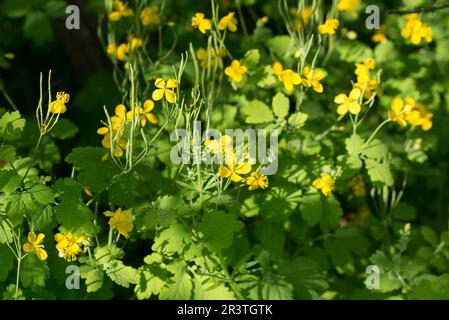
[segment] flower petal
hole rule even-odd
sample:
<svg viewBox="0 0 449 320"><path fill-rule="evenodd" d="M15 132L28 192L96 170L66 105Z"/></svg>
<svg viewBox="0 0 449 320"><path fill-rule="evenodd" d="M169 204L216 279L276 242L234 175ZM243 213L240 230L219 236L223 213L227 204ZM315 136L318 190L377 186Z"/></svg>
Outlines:
<svg viewBox="0 0 449 320"><path fill-rule="evenodd" d="M153 91L152 95L152 99L155 101L158 101L162 99L163 98L165 89L161 88L162 89L157 89Z"/></svg>

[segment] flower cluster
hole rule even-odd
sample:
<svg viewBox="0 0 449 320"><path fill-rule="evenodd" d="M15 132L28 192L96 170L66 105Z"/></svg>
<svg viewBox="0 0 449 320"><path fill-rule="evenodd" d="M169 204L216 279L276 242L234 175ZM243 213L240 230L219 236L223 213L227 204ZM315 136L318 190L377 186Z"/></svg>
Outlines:
<svg viewBox="0 0 449 320"><path fill-rule="evenodd" d="M299 85L301 84L305 87L311 87L315 92L322 93L324 89L320 81L326 76L325 72L321 69L312 69L309 67L303 67L303 73L304 77L303 78L296 72L291 69L283 69L282 63L275 61L272 67L274 74L278 76L279 80L283 83L286 90L288 91L292 91L295 85Z"/></svg>
<svg viewBox="0 0 449 320"><path fill-rule="evenodd" d="M140 15L140 19L143 26L150 26L159 25L161 20L161 18L159 14L159 7L156 5L152 5L150 6L145 8L141 11Z"/></svg>
<svg viewBox="0 0 449 320"><path fill-rule="evenodd" d="M423 105L417 102L411 97L407 97L403 99L397 97L392 100L388 114L390 120L398 123L402 126L409 124L413 126L421 127L422 130L427 131L432 128L432 122L433 114L427 111L427 108Z"/></svg>
<svg viewBox="0 0 449 320"><path fill-rule="evenodd" d="M315 179L312 184L316 189L321 190L322 194L326 196L328 196L331 192L334 187L335 183L335 181L330 174L326 173L321 173L319 178Z"/></svg>
<svg viewBox="0 0 449 320"><path fill-rule="evenodd" d="M339 20L337 19L327 19L324 24L320 24L318 27L318 32L321 34L327 34L332 35L336 33L336 29L338 28L339 24Z"/></svg>
<svg viewBox="0 0 449 320"><path fill-rule="evenodd" d="M66 112L67 110L66 105L69 101L70 97L70 95L64 92L58 92L56 96L56 100L51 103L50 108L50 112L54 114L62 114Z"/></svg>
<svg viewBox="0 0 449 320"><path fill-rule="evenodd" d="M417 14L410 14L406 16L407 21L404 27L401 31L401 35L406 39L410 39L411 43L414 45L420 45L423 40L428 43L432 42L432 29L428 25L424 23L419 19Z"/></svg>
<svg viewBox="0 0 449 320"><path fill-rule="evenodd" d="M132 221L133 217L131 209L127 210L123 210L119 207L115 212L109 211L104 212L105 217L110 217L109 221L109 225L112 230L117 230L119 234L127 238L129 233L133 230L133 225Z"/></svg>
<svg viewBox="0 0 449 320"><path fill-rule="evenodd" d="M364 93L364 98L369 99L372 95L372 94L378 91L378 84L377 80L372 78L371 71L376 68L376 62L371 58L367 58L361 63L356 63L356 67L355 74L357 78L357 82L355 83L354 87L361 89Z"/></svg>
<svg viewBox="0 0 449 320"><path fill-rule="evenodd" d="M57 243L56 247L59 253L59 257L63 258L68 261L74 261L77 259L76 255L82 252L81 246L86 239L86 236L80 236L78 237L72 234L72 232L68 232L64 233L57 233L54 238Z"/></svg>
<svg viewBox="0 0 449 320"><path fill-rule="evenodd" d="M140 39L134 36L130 36L127 43L122 43L117 47L115 43L111 43L107 46L107 50L106 48L108 54L114 56L120 61L125 61L128 59L128 55L137 48L141 47L143 45L143 41Z"/></svg>
<svg viewBox="0 0 449 320"><path fill-rule="evenodd" d="M114 11L110 12L109 17L108 15L109 20L115 22L115 21L119 21L122 17L131 17L134 15L134 11L130 8L127 7L123 2L124 1L117 0L113 0L113 5Z"/></svg>
<svg viewBox="0 0 449 320"><path fill-rule="evenodd" d="M212 29L212 21L205 17L204 13L198 12L192 17L191 24L192 27L198 29L201 33L205 34L207 31ZM224 16L218 21L217 26L219 30L228 30L231 32L237 32L237 20L235 17L235 12L231 12Z"/></svg>

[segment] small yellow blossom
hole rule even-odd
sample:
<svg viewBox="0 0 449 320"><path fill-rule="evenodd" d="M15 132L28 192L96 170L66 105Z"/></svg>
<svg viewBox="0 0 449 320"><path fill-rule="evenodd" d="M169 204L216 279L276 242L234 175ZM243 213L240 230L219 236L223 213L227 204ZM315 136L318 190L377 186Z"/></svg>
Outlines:
<svg viewBox="0 0 449 320"><path fill-rule="evenodd" d="M410 40L413 45L420 45L423 40L428 43L432 42L433 39L432 34L432 29L428 25L424 23L419 19L417 14L410 14L406 16L407 20L406 24L401 31L401 35L406 39L410 39Z"/></svg>
<svg viewBox="0 0 449 320"><path fill-rule="evenodd" d="M258 189L258 188L265 189L267 188L269 184L268 181L268 177L264 175L261 174L259 170L256 171L251 173L251 176L246 179L246 182L248 186L248 190L252 191Z"/></svg>
<svg viewBox="0 0 449 320"><path fill-rule="evenodd" d="M301 78L299 74L290 69L285 69L287 70L282 70L278 76L280 80L284 85L285 89L288 91L292 91L294 87L294 85L299 85L301 82Z"/></svg>
<svg viewBox="0 0 449 320"><path fill-rule="evenodd" d="M28 242L23 245L23 251L27 253L33 252L33 250L36 254L39 260L43 261L47 259L48 256L46 252L43 248L42 242L45 237L45 235L41 233L36 236L35 232L32 231L28 233Z"/></svg>
<svg viewBox="0 0 449 320"><path fill-rule="evenodd" d="M229 135L224 135L219 138L220 139L209 140L205 140L204 144L207 149L213 154L221 154L229 152L233 151L232 150L232 139Z"/></svg>
<svg viewBox="0 0 449 320"><path fill-rule="evenodd" d="M361 95L361 90L358 88L353 88L348 97L346 94L342 93L336 96L334 100L335 103L339 104L338 109L337 107L337 112L339 115L343 115L347 113L348 111L352 114L356 115L357 114L361 111L361 108L359 100Z"/></svg>
<svg viewBox="0 0 449 320"><path fill-rule="evenodd" d="M338 19L327 19L324 24L320 24L318 27L318 32L321 34L328 34L332 35L335 34L337 27L338 29L339 23Z"/></svg>
<svg viewBox="0 0 449 320"><path fill-rule="evenodd" d="M303 8L300 12L299 16L297 16L297 8L291 8L290 13L294 16L296 17L293 23L293 28L298 31L299 30L304 26L308 25L313 13L313 6L308 6Z"/></svg>
<svg viewBox="0 0 449 320"><path fill-rule="evenodd" d="M375 43L379 43L384 41L387 40L385 29L383 27L375 31L371 38L371 41Z"/></svg>
<svg viewBox="0 0 449 320"><path fill-rule="evenodd" d="M243 180L242 176L251 172L251 163L245 163L237 164L236 157L235 153L231 152L226 154L226 166L220 166L218 170L218 174L222 177L227 178L234 182L239 182Z"/></svg>
<svg viewBox="0 0 449 320"><path fill-rule="evenodd" d="M243 80L243 76L247 71L247 67L239 63L241 62L237 60L233 60L230 66L226 67L224 71L227 76L231 78L231 80L235 82L239 82Z"/></svg>
<svg viewBox="0 0 449 320"><path fill-rule="evenodd" d="M109 55L116 55L117 49L117 47L115 43L110 43L109 45L108 43L106 50Z"/></svg>
<svg viewBox="0 0 449 320"><path fill-rule="evenodd" d="M135 36L130 36L128 41L130 50L133 50L137 48L142 46L143 45L143 41Z"/></svg>
<svg viewBox="0 0 449 320"><path fill-rule="evenodd" d="M325 74L323 70L319 69L313 70L309 67L304 67L303 69L303 73L305 77L306 78L302 78L302 85L306 87L312 87L314 91L319 92L317 93L322 93L324 89L321 83L320 82L325 76Z"/></svg>
<svg viewBox="0 0 449 320"><path fill-rule="evenodd" d="M97 130L97 134L103 135L102 144L104 148L111 149L111 139L113 140L118 137L116 141L115 140L114 156L121 157L123 154L124 149L126 149L127 143L121 136L122 136L123 129L121 129L126 121L126 107L122 104L118 104L115 109L115 115L110 118L111 119L112 133L108 127L102 127ZM121 131L118 133L119 129Z"/></svg>
<svg viewBox="0 0 449 320"><path fill-rule="evenodd" d="M335 180L332 177L332 176L326 173L322 173L320 174L321 178L314 180L312 185L323 193L323 195L328 196L331 192L335 184Z"/></svg>
<svg viewBox="0 0 449 320"><path fill-rule="evenodd" d="M344 12L348 12L353 15L356 15L357 13L357 7L361 2L361 0L339 0L337 7L338 10Z"/></svg>
<svg viewBox="0 0 449 320"><path fill-rule="evenodd" d="M118 0L114 0L113 5L113 6L115 10L110 13L109 16L109 20L115 22L115 21L119 21L122 17L130 17L134 15L134 11L130 8L127 7L123 2L123 1Z"/></svg>
<svg viewBox="0 0 449 320"><path fill-rule="evenodd" d="M56 99L56 100L51 103L50 108L50 112L56 114L61 114L66 113L67 109L65 104L69 102L70 96L70 95L64 92L57 92Z"/></svg>
<svg viewBox="0 0 449 320"><path fill-rule="evenodd" d="M116 54L117 59L121 61L126 61L130 50L130 48L129 44L123 43L117 47Z"/></svg>
<svg viewBox="0 0 449 320"><path fill-rule="evenodd" d="M279 61L275 61L272 66L273 73L277 76L279 77L281 74L283 70L283 66L282 65Z"/></svg>
<svg viewBox="0 0 449 320"><path fill-rule="evenodd" d="M229 31L234 32L237 30L237 21L235 17L234 18L235 12L230 12L225 16L220 19L217 26L220 30L224 30L227 28Z"/></svg>
<svg viewBox="0 0 449 320"><path fill-rule="evenodd" d="M82 252L81 245L86 239L84 236L76 237L70 232L66 232L65 234L59 233L55 234L55 240L57 243L56 247L59 253L59 256L70 262L77 259L76 255Z"/></svg>
<svg viewBox="0 0 449 320"><path fill-rule="evenodd" d="M108 211L104 212L104 216L110 217L109 224L109 225L112 230L116 230L122 235L126 238L128 237L128 233L132 231L133 229L133 225L132 221L133 217L132 214L131 209L127 210L123 210L120 208L114 212Z"/></svg>
<svg viewBox="0 0 449 320"><path fill-rule="evenodd" d="M405 104L403 99L397 97L392 100L388 114L389 119L392 121L397 122L402 126L406 126L407 124L406 118L407 112L411 111L413 107L409 104Z"/></svg>
<svg viewBox="0 0 449 320"><path fill-rule="evenodd" d="M136 115L140 116L141 127L145 127L147 123L147 121L152 122L150 123L155 124L159 123L155 115L150 112L154 109L154 103L152 100L148 99L144 102L144 106L139 108L136 108ZM126 115L127 120L131 122L132 116L132 111L128 111Z"/></svg>
<svg viewBox="0 0 449 320"><path fill-rule="evenodd" d="M177 86L177 81L174 79L169 79L166 81L162 78L157 78L155 81L155 85L157 89L154 90L152 94L152 98L154 101L158 101L162 99L165 95L166 100L170 103L175 103L176 99L176 94L174 90Z"/></svg>
<svg viewBox="0 0 449 320"><path fill-rule="evenodd" d="M196 13L192 19L192 24L191 22L192 27L197 28L199 29L201 33L205 34L207 30L210 30L212 26L211 21L210 19L205 18L204 14L202 13Z"/></svg>
<svg viewBox="0 0 449 320"><path fill-rule="evenodd" d="M161 20L159 13L159 7L156 5L152 5L150 6L145 8L141 11L140 15L140 19L142 23L143 26L155 25L159 25Z"/></svg>

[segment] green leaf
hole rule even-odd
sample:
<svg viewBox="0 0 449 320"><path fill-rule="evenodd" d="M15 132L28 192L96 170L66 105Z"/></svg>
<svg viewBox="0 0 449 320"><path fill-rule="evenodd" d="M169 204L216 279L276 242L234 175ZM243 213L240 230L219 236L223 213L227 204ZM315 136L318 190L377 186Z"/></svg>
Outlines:
<svg viewBox="0 0 449 320"><path fill-rule="evenodd" d="M152 298L153 294L155 296L159 295L161 291L165 288L165 279L167 276L168 272L162 269L157 266L146 266L139 270L140 276L138 283L136 284L135 291L136 295L139 300Z"/></svg>
<svg viewBox="0 0 449 320"><path fill-rule="evenodd" d="M32 196L34 200L41 204L45 205L46 204L53 203L54 201L55 195L49 187L39 182L38 183L34 182L28 182L26 186L32 185L27 190L28 193Z"/></svg>
<svg viewBox="0 0 449 320"><path fill-rule="evenodd" d="M65 12L67 5L66 1L61 0L51 0L46 3L45 7L45 11L51 18L63 17L67 14Z"/></svg>
<svg viewBox="0 0 449 320"><path fill-rule="evenodd" d="M370 159L366 159L365 164L372 183L377 184L391 186L393 185L393 176L388 162L385 159L382 163L375 160Z"/></svg>
<svg viewBox="0 0 449 320"><path fill-rule="evenodd" d="M247 123L252 124L265 123L273 121L273 114L268 106L264 103L258 100L253 100L247 104L243 107L243 111L246 116L245 121Z"/></svg>
<svg viewBox="0 0 449 320"><path fill-rule="evenodd" d="M53 39L53 32L49 18L41 11L32 11L27 13L23 29L25 38L32 40L37 46L41 46L46 43L47 43Z"/></svg>
<svg viewBox="0 0 449 320"><path fill-rule="evenodd" d="M278 92L273 98L272 102L273 110L274 113L278 118L283 119L288 115L290 104L289 98L285 96L282 92Z"/></svg>
<svg viewBox="0 0 449 320"><path fill-rule="evenodd" d="M194 300L236 300L235 296L231 290L222 282L218 281L212 277L204 276L195 274L194 281Z"/></svg>
<svg viewBox="0 0 449 320"><path fill-rule="evenodd" d="M107 275L112 281L123 287L128 288L132 284L136 284L138 280L138 274L137 270L129 266L125 266L122 261L118 260L113 260L103 265Z"/></svg>
<svg viewBox="0 0 449 320"><path fill-rule="evenodd" d="M13 268L16 261L14 255L9 248L5 245L0 245L0 262L1 260L0 267L0 282L3 283L6 281L8 274ZM2 232L0 228L0 235L1 233Z"/></svg>
<svg viewBox="0 0 449 320"><path fill-rule="evenodd" d="M28 255L22 262L22 264L20 276L20 280L24 288L29 288L44 287L45 285L46 279L50 277L49 269L48 266L37 258L36 254L33 253Z"/></svg>
<svg viewBox="0 0 449 320"><path fill-rule="evenodd" d="M0 137L3 137L8 138L17 136L18 134L22 132L26 122L25 119L23 119L18 111L13 111L15 112L6 112L0 119Z"/></svg>
<svg viewBox="0 0 449 320"><path fill-rule="evenodd" d="M352 134L350 138L345 139L345 143L346 151L347 151L349 155L357 155L359 154L364 143L364 139L360 137L360 136L356 134Z"/></svg>
<svg viewBox="0 0 449 320"><path fill-rule="evenodd" d="M327 289L328 285L323 274L319 270L316 261L309 257L297 257L297 258L283 262L279 267L279 272L286 277L289 282L293 284L293 287L296 294L294 298L303 299L310 299L317 295L316 290L321 291Z"/></svg>
<svg viewBox="0 0 449 320"><path fill-rule="evenodd" d="M19 18L25 16L28 12L32 10L33 3L29 0L5 0L2 5L1 8L2 14L4 14L9 18Z"/></svg>
<svg viewBox="0 0 449 320"><path fill-rule="evenodd" d="M291 114L288 120L288 123L293 126L297 128L300 128L304 126L309 116L308 115L308 114L301 112L298 112Z"/></svg>
<svg viewBox="0 0 449 320"><path fill-rule="evenodd" d="M13 232L11 228L8 223L3 219L5 218L4 216L0 216L0 243L2 244L11 243L13 240Z"/></svg>
<svg viewBox="0 0 449 320"><path fill-rule="evenodd" d="M85 279L86 284L87 288L86 291L90 293L98 291L103 285L104 275L103 271L100 269L86 265L82 265L79 270L80 270L80 274L81 278Z"/></svg>
<svg viewBox="0 0 449 320"><path fill-rule="evenodd" d="M191 242L192 235L186 226L179 224L174 224L169 227L161 232L155 239L152 248L155 251L166 254L172 254L181 252L183 248L185 243Z"/></svg>
<svg viewBox="0 0 449 320"><path fill-rule="evenodd" d="M245 55L241 61L241 64L245 66L250 70L255 68L258 66L260 58L260 54L258 49L254 49L247 51Z"/></svg>
<svg viewBox="0 0 449 320"><path fill-rule="evenodd" d="M14 147L9 145L2 145L4 146L0 146L0 169L1 167L1 163L11 162L14 161L14 160L16 156L16 151Z"/></svg>
<svg viewBox="0 0 449 320"><path fill-rule="evenodd" d="M42 211L38 212L33 216L34 228L37 230L41 230L47 226L52 222L53 214L54 214L53 209L51 206L46 206Z"/></svg>
<svg viewBox="0 0 449 320"><path fill-rule="evenodd" d="M433 229L427 226L421 226L420 230L423 237L427 242L433 246L436 246L438 242L438 240L437 235Z"/></svg>
<svg viewBox="0 0 449 320"><path fill-rule="evenodd" d="M26 193L15 193L8 196L7 203L6 212L12 224L15 226L21 223L25 215L28 214L32 215L34 211L38 209L32 198L30 194Z"/></svg>
<svg viewBox="0 0 449 320"><path fill-rule="evenodd" d="M285 233L284 228L279 224L266 222L259 225L257 229L257 235L261 242L262 247L273 255L277 257L281 256L284 250L285 240ZM275 233L276 237L272 237Z"/></svg>
<svg viewBox="0 0 449 320"><path fill-rule="evenodd" d="M331 228L335 228L338 224L338 222L343 213L339 203L332 195L325 197L320 194L316 192L309 192L304 195L301 199L300 210L304 219L310 227L312 227L319 223L322 230L325 231Z"/></svg>
<svg viewBox="0 0 449 320"><path fill-rule="evenodd" d="M109 185L109 183L112 179L113 170L111 170L111 166L101 159L105 155L105 150L101 148L89 147L79 147L72 150L72 152L67 156L65 160L76 167L80 172L77 179L85 186L88 186L92 192L97 192L101 191Z"/></svg>
<svg viewBox="0 0 449 320"><path fill-rule="evenodd" d="M347 246L343 241L334 239L324 241L324 245L330 257L331 262L336 268L339 273L343 273L352 274L355 272L354 261L350 252Z"/></svg>
<svg viewBox="0 0 449 320"><path fill-rule="evenodd" d="M378 139L374 139L366 146L361 151L362 154L371 159L375 160L379 160L379 161L385 157L386 157L388 150L386 145L379 140Z"/></svg>
<svg viewBox="0 0 449 320"><path fill-rule="evenodd" d="M188 272L186 266L184 262L179 262L167 266L167 270L171 272L174 276L170 279L171 281L161 291L159 298L162 300L186 300L191 299L192 291L193 286L191 277Z"/></svg>
<svg viewBox="0 0 449 320"><path fill-rule="evenodd" d="M391 210L391 214L393 218L402 221L413 221L416 217L416 208L407 203L401 202L395 207Z"/></svg>
<svg viewBox="0 0 449 320"><path fill-rule="evenodd" d="M269 49L273 50L278 57L283 58L293 55L295 46L294 47L294 42L292 38L291 37L286 35L281 35L283 36L276 36L268 40L266 44Z"/></svg>
<svg viewBox="0 0 449 320"><path fill-rule="evenodd" d="M336 50L341 60L352 63L363 61L366 57L367 58L373 57L373 52L371 48L365 44L361 42L352 40L336 40Z"/></svg>
<svg viewBox="0 0 449 320"><path fill-rule="evenodd" d="M205 214L199 226L199 230L203 233L205 246L211 250L219 253L223 249L228 248L231 244L234 238L235 234L239 232L243 228L243 223L238 220L236 216L232 214L228 214L220 211L210 212Z"/></svg>
<svg viewBox="0 0 449 320"><path fill-rule="evenodd" d="M11 170L3 170L1 171L0 172L0 191L4 192L5 193L11 193L15 191L21 184L22 179L15 171Z"/></svg>

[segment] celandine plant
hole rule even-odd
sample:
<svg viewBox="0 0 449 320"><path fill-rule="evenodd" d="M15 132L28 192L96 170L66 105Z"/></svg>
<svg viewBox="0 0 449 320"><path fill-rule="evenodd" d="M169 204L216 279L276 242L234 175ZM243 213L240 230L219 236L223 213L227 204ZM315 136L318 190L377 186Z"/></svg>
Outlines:
<svg viewBox="0 0 449 320"><path fill-rule="evenodd" d="M446 123L448 78L442 71L448 68L449 10L436 10L432 16L425 13L425 2L405 0L396 4L379 3L381 25L374 31L365 28L365 4L361 0L307 1L272 0L211 1L206 4L195 1L106 0L98 10L98 37L113 67L111 77L121 97L113 104L102 103L102 117L85 119L95 125L97 146L74 146L62 157L71 170L67 176L54 168L62 159L59 147L80 130L69 119L78 112L73 101L74 92L56 91L58 72L49 72L46 83L41 73L39 99L32 118L15 105L2 80L0 88L12 110L0 108L0 292L3 299L111 299L437 299L449 297L449 255L447 165ZM21 17L10 0L0 2L9 20ZM0 68L15 57L8 53L2 54Z"/></svg>

